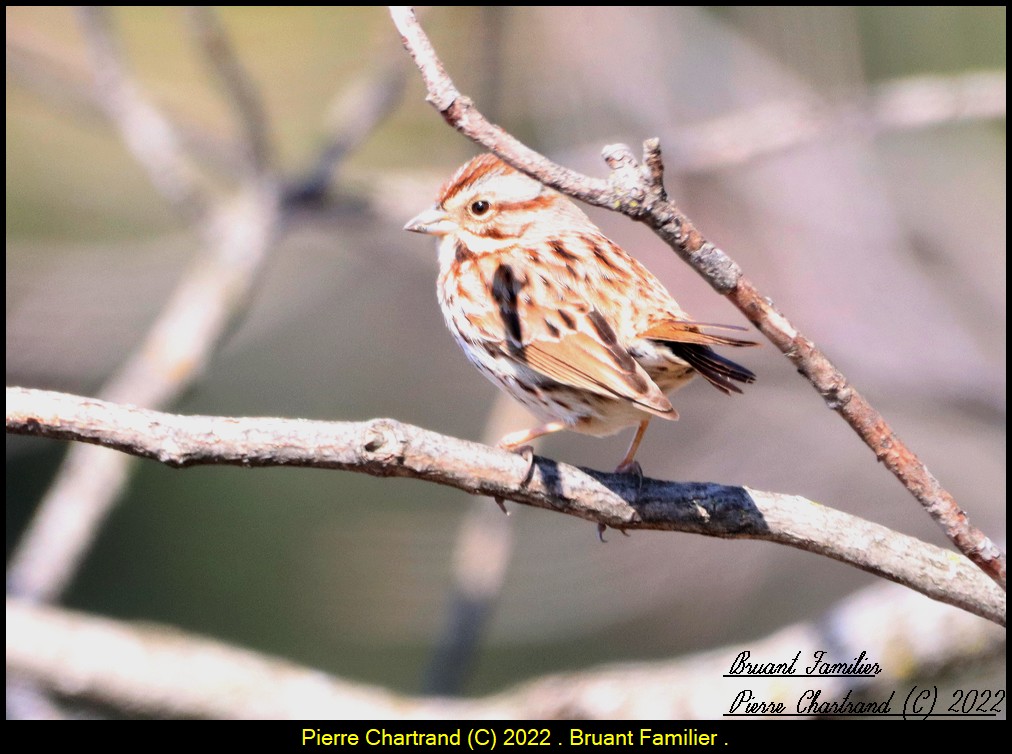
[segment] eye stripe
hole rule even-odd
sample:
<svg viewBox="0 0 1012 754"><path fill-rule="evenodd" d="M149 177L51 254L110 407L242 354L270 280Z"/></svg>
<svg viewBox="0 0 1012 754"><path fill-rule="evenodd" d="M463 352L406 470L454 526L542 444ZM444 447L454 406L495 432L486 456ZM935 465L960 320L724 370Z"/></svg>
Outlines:
<svg viewBox="0 0 1012 754"><path fill-rule="evenodd" d="M538 196L528 200L509 202L505 202L499 205L499 209L503 211L522 211L539 209L548 207L555 202L556 197L551 194L542 193Z"/></svg>
<svg viewBox="0 0 1012 754"><path fill-rule="evenodd" d="M490 226L477 229L471 231L474 235L485 238L489 238L499 240L509 237L507 233L497 226L490 225Z"/></svg>

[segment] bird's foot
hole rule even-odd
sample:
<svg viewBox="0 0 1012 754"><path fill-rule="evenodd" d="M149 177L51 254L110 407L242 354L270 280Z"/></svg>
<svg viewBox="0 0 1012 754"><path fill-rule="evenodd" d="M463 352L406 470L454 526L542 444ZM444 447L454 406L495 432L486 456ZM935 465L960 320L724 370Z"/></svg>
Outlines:
<svg viewBox="0 0 1012 754"><path fill-rule="evenodd" d="M632 460L619 464L614 473L635 475L636 481L636 499L638 499L642 489L644 475L642 468L638 461Z"/></svg>
<svg viewBox="0 0 1012 754"><path fill-rule="evenodd" d="M602 523L597 523L597 532L598 538L601 543L607 543L603 536L608 527ZM629 533L624 528L616 527L624 536L629 537Z"/></svg>
<svg viewBox="0 0 1012 754"><path fill-rule="evenodd" d="M635 460L621 463L616 469L614 473L627 474L633 474L642 480L643 474L642 468L639 462Z"/></svg>
<svg viewBox="0 0 1012 754"><path fill-rule="evenodd" d="M521 456L527 463L527 467L524 475L521 481L521 486L526 486L532 480L535 467L534 447L528 444L518 445L513 445L501 440L498 447Z"/></svg>
<svg viewBox="0 0 1012 754"><path fill-rule="evenodd" d="M517 446L509 444L504 440L499 443L498 447L519 455L527 462L527 467L519 486L525 486L529 484L533 476L535 467L533 446L526 444ZM492 496L495 502L505 515L509 516L510 512L506 508L504 499L499 496Z"/></svg>

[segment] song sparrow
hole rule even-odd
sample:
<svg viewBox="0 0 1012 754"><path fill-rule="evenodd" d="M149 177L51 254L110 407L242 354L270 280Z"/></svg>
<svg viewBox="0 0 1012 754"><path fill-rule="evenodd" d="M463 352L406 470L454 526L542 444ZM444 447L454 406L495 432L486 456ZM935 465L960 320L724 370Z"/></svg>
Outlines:
<svg viewBox="0 0 1012 754"><path fill-rule="evenodd" d="M439 262L438 297L447 326L474 366L545 422L534 428L505 435L499 445L516 451L537 436L568 429L602 437L638 424L632 444L617 470L640 472L634 457L651 417L673 420L679 416L665 395L689 382L697 373L724 393L741 392L734 382L753 383L754 373L714 352L710 345L751 346L755 342L704 332L702 328L745 329L692 321L652 273L604 235L573 202L487 153L470 160L443 186L436 205L413 218L404 229L438 236Z"/></svg>

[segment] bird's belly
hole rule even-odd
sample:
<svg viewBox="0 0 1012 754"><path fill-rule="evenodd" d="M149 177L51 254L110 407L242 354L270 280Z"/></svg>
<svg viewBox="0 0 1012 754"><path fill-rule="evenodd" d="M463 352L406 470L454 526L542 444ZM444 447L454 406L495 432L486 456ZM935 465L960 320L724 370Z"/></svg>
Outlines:
<svg viewBox="0 0 1012 754"><path fill-rule="evenodd" d="M627 398L605 394L599 394L560 383L532 369L516 357L502 353L496 347L468 342L456 333L458 342L468 358L484 376L524 406L542 421L562 421L573 430L595 436L608 436L628 427L637 425L650 415ZM675 390L691 380L696 373L690 366L672 357L641 362L652 378L665 393Z"/></svg>

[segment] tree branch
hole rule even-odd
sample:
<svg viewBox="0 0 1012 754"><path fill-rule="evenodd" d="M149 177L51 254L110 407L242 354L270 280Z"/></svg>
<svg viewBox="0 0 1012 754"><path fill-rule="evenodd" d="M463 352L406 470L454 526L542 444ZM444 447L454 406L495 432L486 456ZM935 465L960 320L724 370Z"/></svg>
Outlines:
<svg viewBox="0 0 1012 754"><path fill-rule="evenodd" d="M142 342L101 390L107 400L159 406L170 402L203 371L214 349L245 305L276 237L280 221L280 190L272 178L248 169L233 196L212 203L197 189L168 120L142 94L140 87L127 73L109 28L106 9L82 8L80 17L92 49L99 98L123 138L156 185L168 181L162 192L188 210L205 244ZM7 572L8 589L16 595L49 600L63 590L128 479L129 458L82 446L72 448L13 554ZM252 159L257 150L251 146L243 152Z"/></svg>
<svg viewBox="0 0 1012 754"><path fill-rule="evenodd" d="M32 34L24 29L9 25L6 46L7 74L10 82L17 85L60 114L71 117L75 122L95 120L109 124L108 110L103 104L103 98L95 84L93 76L81 71L75 59L68 55L52 40ZM190 157L203 167L233 175L238 169L234 146L221 137L192 120L188 115L163 105L161 111L178 136L179 143Z"/></svg>
<svg viewBox="0 0 1012 754"><path fill-rule="evenodd" d="M229 104L242 134L240 142L246 153L246 162L257 174L264 174L271 167L272 150L268 127L268 120L256 88L236 56L229 39L216 12L207 6L191 6L187 12L192 30L201 47L212 72L218 80Z"/></svg>
<svg viewBox="0 0 1012 754"><path fill-rule="evenodd" d="M887 467L915 497L959 549L1004 589L1006 580L1006 554L971 523L956 502L878 413L814 344L807 338L746 278L737 263L703 236L667 196L663 184L663 166L658 140L652 139L644 143L643 167L638 164L629 147L615 144L604 149L604 158L612 170L609 180L593 179L553 163L484 118L472 102L457 90L409 6L391 6L391 15L404 44L420 70L428 92L427 98L451 126L529 175L566 194L595 205L612 209L648 225L716 290L727 298L790 359L823 397L827 405L842 416Z"/></svg>
<svg viewBox="0 0 1012 754"><path fill-rule="evenodd" d="M91 54L96 90L102 108L135 158L146 170L153 185L189 219L200 218L206 210L209 198L200 183L196 169L185 156L173 126L145 96L135 80L128 73L118 45L112 33L108 9L96 6L85 6L78 11L81 24Z"/></svg>
<svg viewBox="0 0 1012 754"><path fill-rule="evenodd" d="M22 679L75 699L102 703L144 715L211 718L384 719L414 718L589 719L711 719L725 712L741 688L741 679L722 678L739 652L747 648L755 659L788 660L798 652L809 662L817 650L829 650L834 661L851 661L861 652L884 669L874 680L825 677L817 682L825 698L839 698L848 690L888 693L902 684L1003 650L1005 635L1002 629L889 584L877 584L846 599L818 620L785 627L772 635L674 660L600 667L537 678L490 696L467 700L402 696L374 686L347 681L314 669L166 627L130 623L7 599L6 608L6 667L9 680ZM748 679L756 698L792 706L806 687L782 678Z"/></svg>
<svg viewBox="0 0 1012 754"><path fill-rule="evenodd" d="M824 141L854 133L870 135L900 131L905 132L947 124L1004 118L1006 114L1006 75L1004 70L987 70L943 76L909 76L892 79L873 85L866 96L831 104L819 100L792 98L764 102L678 129L666 151L667 168L682 174L712 171L748 163L769 155L786 152L813 142Z"/></svg>
<svg viewBox="0 0 1012 754"><path fill-rule="evenodd" d="M334 95L328 107L327 121L322 140L310 165L290 179L284 191L286 206L303 206L321 202L332 182L338 166L374 131L375 127L398 107L402 100L407 81L407 73L392 43L387 49L387 36L374 45L371 55L373 59L365 72Z"/></svg>
<svg viewBox="0 0 1012 754"><path fill-rule="evenodd" d="M708 483L675 483L583 469L537 457L531 479L525 482L527 462L517 454L442 435L389 419L342 423L286 419L179 416L50 391L7 387L7 432L98 444L175 467L218 464L248 467L291 466L350 470L382 477L411 477L450 486L473 494L504 498L536 507L557 511L622 530L651 529L697 533L715 537L762 539L825 555L905 585L931 597L1005 625L1005 594L957 555L800 497Z"/></svg>

